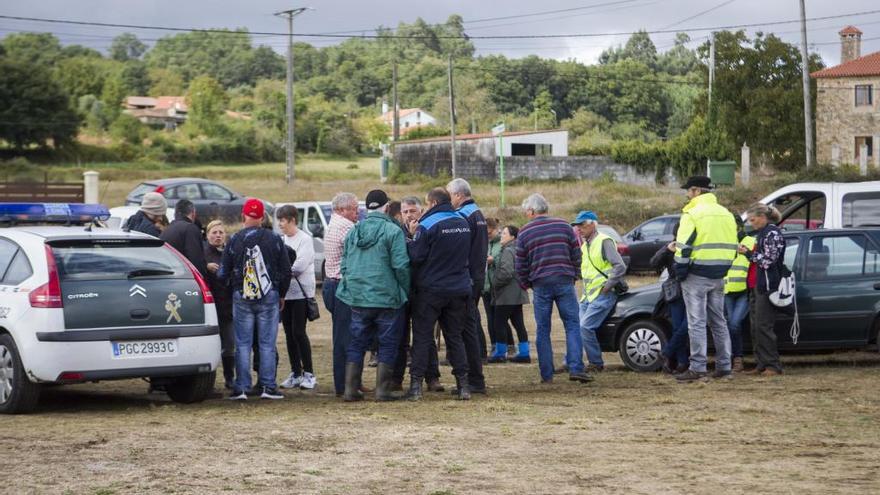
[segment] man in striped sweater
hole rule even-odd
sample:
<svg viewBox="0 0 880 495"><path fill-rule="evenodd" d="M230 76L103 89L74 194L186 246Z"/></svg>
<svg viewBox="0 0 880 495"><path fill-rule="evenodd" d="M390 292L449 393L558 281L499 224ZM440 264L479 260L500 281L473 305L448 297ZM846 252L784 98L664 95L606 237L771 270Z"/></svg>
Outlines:
<svg viewBox="0 0 880 495"><path fill-rule="evenodd" d="M582 338L580 332L578 302L574 284L578 278L582 258L580 246L572 228L566 221L548 216L549 206L547 201L542 195L534 193L523 202L522 207L530 221L520 230L516 248L516 268L518 281L524 289L532 288L534 312L537 328L536 346L542 383L551 383L553 379L553 352L550 338L552 309L555 302L564 326L566 335L566 363L568 367L570 380L584 383L592 381L592 377L584 371Z"/></svg>

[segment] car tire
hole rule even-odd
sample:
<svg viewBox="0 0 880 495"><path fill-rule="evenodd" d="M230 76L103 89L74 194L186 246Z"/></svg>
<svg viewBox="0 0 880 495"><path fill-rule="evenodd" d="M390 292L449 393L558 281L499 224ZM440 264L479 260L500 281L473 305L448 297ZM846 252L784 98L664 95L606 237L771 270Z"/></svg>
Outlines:
<svg viewBox="0 0 880 495"><path fill-rule="evenodd" d="M17 414L31 412L37 405L41 390L41 385L30 381L25 372L15 343L11 336L3 333L0 337L0 413L7 414Z"/></svg>
<svg viewBox="0 0 880 495"><path fill-rule="evenodd" d="M661 351L667 343L667 335L661 325L654 321L645 319L636 321L628 325L621 334L619 342L619 354L625 365L633 371L644 372L651 372L659 370L662 366Z"/></svg>
<svg viewBox="0 0 880 495"><path fill-rule="evenodd" d="M216 380L216 370L212 372L186 376L176 378L170 383L166 387L167 394L172 401L186 404L200 402L204 401L212 391Z"/></svg>

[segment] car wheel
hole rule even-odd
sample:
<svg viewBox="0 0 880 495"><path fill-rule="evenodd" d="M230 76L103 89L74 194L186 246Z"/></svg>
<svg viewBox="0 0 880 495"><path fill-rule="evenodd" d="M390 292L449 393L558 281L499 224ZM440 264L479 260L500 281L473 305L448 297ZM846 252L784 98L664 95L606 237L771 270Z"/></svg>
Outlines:
<svg viewBox="0 0 880 495"><path fill-rule="evenodd" d="M622 360L627 367L635 371L645 372L656 371L662 366L661 351L667 342L667 337L665 332L659 324L650 320L639 320L627 326L621 335L619 343L619 353Z"/></svg>
<svg viewBox="0 0 880 495"><path fill-rule="evenodd" d="M182 403L192 403L204 401L212 391L216 380L216 370L212 372L186 376L176 378L166 386L167 395L175 402Z"/></svg>
<svg viewBox="0 0 880 495"><path fill-rule="evenodd" d="M41 388L39 384L31 382L25 372L16 346L11 336L3 333L0 337L0 413L11 414L25 413L33 410L38 402Z"/></svg>

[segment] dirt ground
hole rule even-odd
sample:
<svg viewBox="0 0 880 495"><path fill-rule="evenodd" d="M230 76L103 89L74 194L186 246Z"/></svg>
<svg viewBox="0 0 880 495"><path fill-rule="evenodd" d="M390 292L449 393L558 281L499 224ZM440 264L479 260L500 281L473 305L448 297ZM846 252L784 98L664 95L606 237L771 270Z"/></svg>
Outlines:
<svg viewBox="0 0 880 495"><path fill-rule="evenodd" d="M196 405L174 405L162 394L148 394L145 382L133 380L47 389L36 414L0 417L0 493L67 493L86 494L159 493L417 493L421 494L528 493L873 493L880 493L880 399L877 395L880 359L876 351L785 357L786 375L774 379L738 376L732 381L680 385L661 373L639 374L624 370L617 355L605 354L610 367L588 386L558 378L552 385L541 385L536 365L486 365L489 394L467 402L454 401L448 394L430 394L422 403L344 403L332 395L329 318L325 315L309 327L319 382L317 392L291 392L284 401L231 402L218 398ZM563 352L562 330L557 319L553 330L557 357ZM283 354L278 379L290 370ZM448 368L441 368L447 387L452 382ZM373 374L369 369L364 381L372 386ZM527 318L531 336L535 325Z"/></svg>

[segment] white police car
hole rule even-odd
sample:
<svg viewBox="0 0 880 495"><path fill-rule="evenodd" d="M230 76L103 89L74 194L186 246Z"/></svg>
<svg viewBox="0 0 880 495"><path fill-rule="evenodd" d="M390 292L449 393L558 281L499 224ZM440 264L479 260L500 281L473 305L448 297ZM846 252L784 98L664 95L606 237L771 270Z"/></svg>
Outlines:
<svg viewBox="0 0 880 495"><path fill-rule="evenodd" d="M204 280L182 255L161 241L147 235L91 227L94 220L109 218L109 212L101 205L0 203L0 413L26 412L35 408L43 385L146 377L154 388L164 389L173 401L188 403L204 400L213 387L221 350L213 298Z"/></svg>

